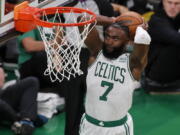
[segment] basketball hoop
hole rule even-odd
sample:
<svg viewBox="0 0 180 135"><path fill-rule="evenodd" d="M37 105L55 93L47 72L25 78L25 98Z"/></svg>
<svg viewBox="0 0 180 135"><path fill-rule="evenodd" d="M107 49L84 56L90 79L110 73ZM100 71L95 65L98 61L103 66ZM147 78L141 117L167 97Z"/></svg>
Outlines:
<svg viewBox="0 0 180 135"><path fill-rule="evenodd" d="M88 10L78 8L70 7L54 7L52 8L41 9L36 11L35 11L33 15L34 21L38 28L45 46L45 50L47 54L47 68L44 73L45 75L49 75L51 79L52 82L59 80L60 83L65 77L69 80L71 76L74 76L83 74L83 73L80 69L80 62L81 64L79 57L81 49L88 34L96 24L92 22L95 22L96 16L95 14ZM83 31L79 32L78 26L83 27ZM83 19L78 19L76 18L81 15ZM66 16L66 20L63 20L63 16Z"/></svg>
<svg viewBox="0 0 180 135"><path fill-rule="evenodd" d="M96 23L92 23L96 21L96 15L92 12L88 10L79 8L69 7L54 7L42 9L39 9L35 7L30 7L27 1L15 6L14 13L15 27L17 31L26 32L31 30L37 27L39 31L45 46L45 50L47 55L47 68L43 74L50 76L52 82L57 80L60 82L65 78L69 80L71 76L80 75L84 73L80 70L80 61L79 57L81 49L88 34L92 30ZM79 31L78 27L82 27L82 31ZM79 15L83 19L77 19ZM63 16L66 16L66 20L63 19Z"/></svg>

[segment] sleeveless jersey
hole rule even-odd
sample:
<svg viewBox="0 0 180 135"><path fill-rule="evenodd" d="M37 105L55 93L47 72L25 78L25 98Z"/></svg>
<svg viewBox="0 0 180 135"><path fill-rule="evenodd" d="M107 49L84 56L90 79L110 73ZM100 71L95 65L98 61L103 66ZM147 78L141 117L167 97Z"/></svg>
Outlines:
<svg viewBox="0 0 180 135"><path fill-rule="evenodd" d="M93 117L99 120L106 121L111 121L118 120L124 117L127 113L130 108L132 103L132 99L133 91L135 88L135 84L138 82L133 79L129 67L129 53L127 53L123 54L116 59L111 60L106 58L102 53L102 51L101 51L98 56L96 60L91 67L90 66L88 70L87 81L87 90L85 106L86 108L86 113L92 117Z"/></svg>

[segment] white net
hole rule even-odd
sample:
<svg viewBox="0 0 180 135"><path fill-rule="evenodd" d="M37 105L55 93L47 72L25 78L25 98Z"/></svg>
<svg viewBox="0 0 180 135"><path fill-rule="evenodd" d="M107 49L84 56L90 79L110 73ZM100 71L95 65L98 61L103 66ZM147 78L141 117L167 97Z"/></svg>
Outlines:
<svg viewBox="0 0 180 135"><path fill-rule="evenodd" d="M79 57L81 50L81 49L88 34L95 25L95 23L92 24L90 23L82 26L80 27L84 29L80 32L78 26L55 26L51 28L40 26L38 26L42 39L44 42L45 46L45 50L47 54L47 68L44 73L45 75L49 75L51 79L52 83L53 82L57 80L60 82L65 78L69 80L71 76L74 76L83 74L83 73L80 68L80 64L81 64ZM85 12L81 13L74 13L74 11L67 13L60 14L58 10L58 8L56 12L53 16L51 15L47 15L45 11L44 10L41 19L43 21L54 23L61 23L65 24L76 23L82 22L82 19L80 20L76 18L80 15L83 16L83 22L86 21L90 20L93 16L90 15ZM84 19L88 19L89 20L84 20Z"/></svg>

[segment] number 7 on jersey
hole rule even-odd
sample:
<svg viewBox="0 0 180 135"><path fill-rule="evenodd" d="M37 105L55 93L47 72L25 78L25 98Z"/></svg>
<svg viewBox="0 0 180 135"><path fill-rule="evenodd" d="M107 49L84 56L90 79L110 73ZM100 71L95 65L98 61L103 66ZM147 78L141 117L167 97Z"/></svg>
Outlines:
<svg viewBox="0 0 180 135"><path fill-rule="evenodd" d="M102 81L101 83L101 87L107 87L106 91L104 92L102 96L99 97L100 100L107 101L107 96L113 88L113 86L114 84L106 81Z"/></svg>

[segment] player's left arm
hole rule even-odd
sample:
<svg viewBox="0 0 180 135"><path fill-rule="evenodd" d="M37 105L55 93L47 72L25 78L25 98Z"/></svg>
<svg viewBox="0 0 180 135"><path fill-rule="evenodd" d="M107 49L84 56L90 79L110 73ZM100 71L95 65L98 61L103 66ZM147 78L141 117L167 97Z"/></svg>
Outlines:
<svg viewBox="0 0 180 135"><path fill-rule="evenodd" d="M136 33L134 39L134 49L130 56L130 68L133 76L135 80L139 80L141 76L141 74L143 71L147 63L147 58L149 47L150 41L151 43L151 38L147 32L142 26L138 26L136 30Z"/></svg>

